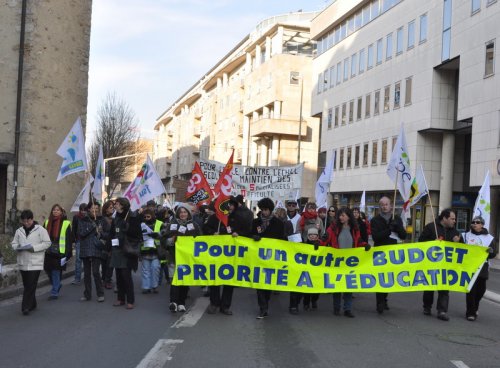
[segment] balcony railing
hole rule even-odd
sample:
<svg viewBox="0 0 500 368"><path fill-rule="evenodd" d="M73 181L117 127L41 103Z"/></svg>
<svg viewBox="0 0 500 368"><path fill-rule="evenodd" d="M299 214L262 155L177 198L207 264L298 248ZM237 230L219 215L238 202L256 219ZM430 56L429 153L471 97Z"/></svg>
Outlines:
<svg viewBox="0 0 500 368"><path fill-rule="evenodd" d="M299 119L295 120L291 119L284 119L264 118L259 120L255 121L250 124L250 135L254 137L260 137L268 135L288 135L298 137L299 135L299 124L300 126L300 132L301 138L305 138L307 134L307 123L303 120L301 125Z"/></svg>

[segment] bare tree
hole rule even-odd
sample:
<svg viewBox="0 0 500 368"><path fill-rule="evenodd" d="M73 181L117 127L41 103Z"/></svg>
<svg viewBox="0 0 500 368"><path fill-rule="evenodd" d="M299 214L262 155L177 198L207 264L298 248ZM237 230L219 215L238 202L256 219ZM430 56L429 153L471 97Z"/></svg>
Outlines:
<svg viewBox="0 0 500 368"><path fill-rule="evenodd" d="M140 133L138 128L134 111L130 107L123 99L117 97L116 93L108 93L99 107L97 114L97 127L95 137L91 144L89 154L89 161L91 169L91 173L94 173L98 158L100 145L102 146L104 159L128 155L143 152L137 150L143 148L138 143ZM109 179L108 193L112 194L121 180L124 174L135 161L135 157L125 157L125 158L113 160L106 162L106 175Z"/></svg>

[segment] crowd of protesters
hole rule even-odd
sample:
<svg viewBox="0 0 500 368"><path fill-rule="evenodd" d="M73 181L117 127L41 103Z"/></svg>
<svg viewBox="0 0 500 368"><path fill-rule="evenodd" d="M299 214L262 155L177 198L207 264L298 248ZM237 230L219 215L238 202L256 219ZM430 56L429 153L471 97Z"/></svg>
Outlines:
<svg viewBox="0 0 500 368"><path fill-rule="evenodd" d="M21 226L16 232L11 245L18 255L18 262L24 287L21 309L25 316L38 307L35 294L39 276L44 269L51 283L49 301L56 301L62 288L61 278L68 261L75 254L75 278L71 284L81 284L82 264L84 285L81 302L92 301L94 285L97 302L105 302L104 289L113 289L112 276L116 281L114 288L116 296L113 306L135 309L135 292L132 272L138 271L140 263L141 289L143 294L157 294L163 278L170 287L168 309L171 313L185 312L189 286L171 285L176 266L175 249L178 237L229 234L234 237L241 236L259 241L263 238L278 239L303 243L305 247L333 247L341 250L362 247L368 252L372 246L388 246L404 242L407 235L402 219L394 213L390 198L380 197L378 214L369 221L364 213L358 208L317 207L316 203L308 202L301 209L297 200L287 200L284 206L277 206L272 198L264 198L257 202L257 215L245 205L244 197L240 195L229 199L228 227L216 217L214 203L198 207L187 203L179 203L173 208L158 206L152 201L138 211L131 211L129 199L123 198L105 202L102 207L95 201L80 206L71 223L64 209L58 204L53 205L48 218L43 225L37 224L31 210L21 212ZM455 228L456 212L445 208L434 222L427 224L418 240L423 241L438 239L488 247L489 259L496 256L495 241L484 226L485 220L478 216L473 218L468 232L460 234ZM229 285L207 287L205 295L211 299L206 313L232 315L231 307L234 287ZM466 319L476 321L480 301L485 293L489 262L485 262L471 290L466 296ZM291 292L289 296L289 311L293 316L301 311L317 311L320 294ZM352 292L322 294L322 298L331 295L334 315L354 318ZM273 291L257 288L256 295L259 320L268 317ZM436 304L437 318L443 321L449 321L448 311L449 291L439 290ZM375 310L380 314L389 311L388 293L375 293ZM426 290L423 294L423 313L431 316L435 292Z"/></svg>

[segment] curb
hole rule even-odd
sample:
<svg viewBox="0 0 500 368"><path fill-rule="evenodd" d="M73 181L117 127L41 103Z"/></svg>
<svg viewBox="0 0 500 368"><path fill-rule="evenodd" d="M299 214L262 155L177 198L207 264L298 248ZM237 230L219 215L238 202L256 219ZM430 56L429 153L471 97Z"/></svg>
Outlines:
<svg viewBox="0 0 500 368"><path fill-rule="evenodd" d="M23 294L24 286L23 288L22 281L20 284L0 290L0 302ZM50 284L50 282L47 276L41 274L37 287L37 289L46 286ZM69 271L63 271L62 280L66 279L73 276L75 272L74 269ZM43 269L41 273L44 273Z"/></svg>
<svg viewBox="0 0 500 368"><path fill-rule="evenodd" d="M484 298L492 302L500 304L500 294L495 293L488 290L487 289L484 295Z"/></svg>

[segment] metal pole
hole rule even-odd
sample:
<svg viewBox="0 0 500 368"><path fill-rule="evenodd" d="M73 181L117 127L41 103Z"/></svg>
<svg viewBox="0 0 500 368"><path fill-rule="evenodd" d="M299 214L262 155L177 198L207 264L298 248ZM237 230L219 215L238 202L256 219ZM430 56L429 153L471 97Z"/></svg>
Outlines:
<svg viewBox="0 0 500 368"><path fill-rule="evenodd" d="M301 160L300 162L301 156L300 158L301 150L301 129L303 118L303 79L302 75L300 79L301 81L301 87L300 106L300 110L299 115L300 113L299 122L299 126L298 145L297 160L297 164L300 164Z"/></svg>

